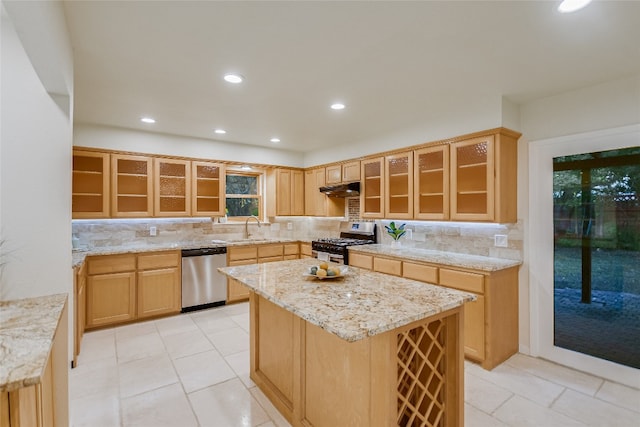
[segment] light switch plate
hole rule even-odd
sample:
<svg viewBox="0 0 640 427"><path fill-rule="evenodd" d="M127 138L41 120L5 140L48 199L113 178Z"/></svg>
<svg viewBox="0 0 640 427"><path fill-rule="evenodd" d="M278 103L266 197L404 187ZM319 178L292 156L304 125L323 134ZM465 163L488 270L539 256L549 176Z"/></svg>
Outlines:
<svg viewBox="0 0 640 427"><path fill-rule="evenodd" d="M293 224L292 222L288 222L287 225L287 230L293 230Z"/></svg>
<svg viewBox="0 0 640 427"><path fill-rule="evenodd" d="M157 234L157 227L153 226L152 225L149 229L150 236L156 236Z"/></svg>
<svg viewBox="0 0 640 427"><path fill-rule="evenodd" d="M494 246L497 247L508 247L508 237L509 236L505 235L496 234L495 236L494 234Z"/></svg>

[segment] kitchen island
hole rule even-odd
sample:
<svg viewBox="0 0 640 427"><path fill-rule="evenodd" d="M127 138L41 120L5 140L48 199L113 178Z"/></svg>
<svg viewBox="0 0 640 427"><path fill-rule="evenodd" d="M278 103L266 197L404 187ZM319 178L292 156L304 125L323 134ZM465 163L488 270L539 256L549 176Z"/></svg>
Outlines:
<svg viewBox="0 0 640 427"><path fill-rule="evenodd" d="M222 273L250 289L251 378L294 426L375 426L386 427L394 425L447 426L463 426L463 304L476 298L471 294L349 266L344 277L321 280L308 275L310 267L319 263L314 258L273 263L221 268Z"/></svg>

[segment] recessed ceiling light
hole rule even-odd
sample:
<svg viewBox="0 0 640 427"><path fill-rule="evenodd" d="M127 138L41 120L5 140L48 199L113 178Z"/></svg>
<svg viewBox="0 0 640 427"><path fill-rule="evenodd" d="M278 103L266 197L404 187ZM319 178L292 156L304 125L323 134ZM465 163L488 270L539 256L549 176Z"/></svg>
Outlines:
<svg viewBox="0 0 640 427"><path fill-rule="evenodd" d="M142 117L140 120L141 122L151 124L156 123L156 120L150 117Z"/></svg>
<svg viewBox="0 0 640 427"><path fill-rule="evenodd" d="M224 80L230 83L232 83L237 84L242 82L244 77L238 74L229 73L224 76Z"/></svg>
<svg viewBox="0 0 640 427"><path fill-rule="evenodd" d="M223 129L216 129L213 131L217 134L226 134L226 131Z"/></svg>
<svg viewBox="0 0 640 427"><path fill-rule="evenodd" d="M275 137L273 138L272 139L271 137L270 142L275 143L279 143L281 140L279 138Z"/></svg>
<svg viewBox="0 0 640 427"><path fill-rule="evenodd" d="M574 12L581 9L589 4L592 0L563 0L558 7L558 11L562 13L567 13Z"/></svg>
<svg viewBox="0 0 640 427"><path fill-rule="evenodd" d="M341 110L345 108L345 105L342 103L333 103L330 107L331 109L336 110Z"/></svg>

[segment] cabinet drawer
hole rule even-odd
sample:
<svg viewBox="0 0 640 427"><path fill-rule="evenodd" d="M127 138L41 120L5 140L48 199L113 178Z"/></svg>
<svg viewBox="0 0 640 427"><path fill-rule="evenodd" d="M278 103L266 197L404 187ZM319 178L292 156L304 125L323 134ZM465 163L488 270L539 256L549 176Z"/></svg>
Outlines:
<svg viewBox="0 0 640 427"><path fill-rule="evenodd" d="M377 257L373 259L373 269L374 271L393 275L400 276L402 272L402 262L398 260L395 260Z"/></svg>
<svg viewBox="0 0 640 427"><path fill-rule="evenodd" d="M299 245L296 243L293 243L289 244L285 244L284 247L284 255L298 255L299 253Z"/></svg>
<svg viewBox="0 0 640 427"><path fill-rule="evenodd" d="M312 248L310 244L300 244L300 253L301 255L312 256Z"/></svg>
<svg viewBox="0 0 640 427"><path fill-rule="evenodd" d="M283 256L281 254L280 256L264 257L262 257L258 259L258 263L264 263L281 261L283 260Z"/></svg>
<svg viewBox="0 0 640 427"><path fill-rule="evenodd" d="M135 254L125 254L123 255L113 255L94 257L88 259L88 274L93 275L121 272L136 271L136 258Z"/></svg>
<svg viewBox="0 0 640 427"><path fill-rule="evenodd" d="M163 268L172 267L177 267L180 263L181 257L179 252L165 252L163 253L144 254L138 256L138 269L143 270Z"/></svg>
<svg viewBox="0 0 640 427"><path fill-rule="evenodd" d="M370 255L365 255L357 253L349 253L348 264L352 266L368 269L370 270L373 269L373 257Z"/></svg>
<svg viewBox="0 0 640 427"><path fill-rule="evenodd" d="M438 268L436 267L419 264L408 262L403 262L402 269L402 273L403 277L424 282L436 284L438 283Z"/></svg>
<svg viewBox="0 0 640 427"><path fill-rule="evenodd" d="M441 268L439 272L439 284L461 290L480 294L484 293L484 276L480 274L471 273L452 270Z"/></svg>
<svg viewBox="0 0 640 427"><path fill-rule="evenodd" d="M292 260L299 259L299 255L295 254L297 255L287 255L283 256L283 260Z"/></svg>
<svg viewBox="0 0 640 427"><path fill-rule="evenodd" d="M247 259L245 260L240 260L230 261L228 262L228 266L236 266L245 265L256 264L258 260L254 259Z"/></svg>
<svg viewBox="0 0 640 427"><path fill-rule="evenodd" d="M282 256L283 254L283 245L279 244L280 245L275 245L259 246L258 249L258 257L261 258L278 256Z"/></svg>
<svg viewBox="0 0 640 427"><path fill-rule="evenodd" d="M234 260L253 259L257 258L257 246L249 246L247 247L232 247L228 248L228 252L229 260L232 261Z"/></svg>

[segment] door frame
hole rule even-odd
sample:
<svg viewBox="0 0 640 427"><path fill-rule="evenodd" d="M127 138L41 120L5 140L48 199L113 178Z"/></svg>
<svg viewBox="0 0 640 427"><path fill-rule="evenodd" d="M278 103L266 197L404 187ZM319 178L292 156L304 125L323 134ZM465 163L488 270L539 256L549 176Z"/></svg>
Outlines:
<svg viewBox="0 0 640 427"><path fill-rule="evenodd" d="M613 381L635 387L640 383L640 371L636 369L559 347L553 346L554 330L554 287L553 264L554 258L553 221L553 157L633 147L640 145L640 124L530 142L528 159L529 175L529 224L528 229L529 241L527 245L529 256L530 351L533 356L539 357Z"/></svg>

